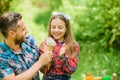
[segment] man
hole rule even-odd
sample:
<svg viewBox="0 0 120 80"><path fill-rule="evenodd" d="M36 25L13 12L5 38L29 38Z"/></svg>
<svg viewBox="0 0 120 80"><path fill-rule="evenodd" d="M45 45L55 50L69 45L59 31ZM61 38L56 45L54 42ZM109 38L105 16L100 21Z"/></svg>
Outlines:
<svg viewBox="0 0 120 80"><path fill-rule="evenodd" d="M24 21L22 20L22 16L18 13L13 12L9 12L4 14L0 17L0 29L2 36L3 34L4 39L0 44L0 78L3 80L40 80L38 72L41 67L46 65L51 61L53 56L52 52L49 51L43 54L39 57L39 55L37 47L34 40L31 36L27 35L26 35L28 31L27 30Z"/></svg>

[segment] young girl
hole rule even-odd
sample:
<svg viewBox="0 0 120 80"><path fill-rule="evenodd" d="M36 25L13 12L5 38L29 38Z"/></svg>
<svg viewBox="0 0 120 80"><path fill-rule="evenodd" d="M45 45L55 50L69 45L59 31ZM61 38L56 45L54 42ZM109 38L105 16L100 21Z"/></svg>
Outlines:
<svg viewBox="0 0 120 80"><path fill-rule="evenodd" d="M50 64L45 66L40 69L40 70L43 74L43 80L70 80L71 78L71 74L76 71L78 60L79 46L77 42L75 41L71 31L70 20L69 22L70 18L68 15L67 15L57 12L53 12L51 17L50 19L48 31L48 37L51 37L56 43L56 44L53 50L52 50L54 55L53 59ZM40 46L40 54L41 54L49 50L49 46L48 46L46 41L48 40L46 40L42 42Z"/></svg>

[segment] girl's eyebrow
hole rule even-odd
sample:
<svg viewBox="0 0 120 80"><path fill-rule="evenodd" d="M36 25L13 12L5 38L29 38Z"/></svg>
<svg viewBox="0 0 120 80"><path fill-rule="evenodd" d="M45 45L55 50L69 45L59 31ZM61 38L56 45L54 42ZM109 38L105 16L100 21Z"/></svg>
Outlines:
<svg viewBox="0 0 120 80"><path fill-rule="evenodd" d="M52 25L50 26L54 26L56 25Z"/></svg>

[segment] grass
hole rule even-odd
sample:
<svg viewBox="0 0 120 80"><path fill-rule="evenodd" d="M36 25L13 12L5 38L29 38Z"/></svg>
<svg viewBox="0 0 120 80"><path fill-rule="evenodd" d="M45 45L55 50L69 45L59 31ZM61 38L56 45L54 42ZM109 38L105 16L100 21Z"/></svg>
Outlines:
<svg viewBox="0 0 120 80"><path fill-rule="evenodd" d="M111 77L113 73L117 73L117 74L119 78L120 72L119 73L120 67L119 69L120 64L119 66L120 60L119 62L120 55L119 53L109 52L111 53L107 52L103 51L105 52L100 51L102 52L97 51L99 52L95 51L90 51L89 49L91 48L90 45L92 44L84 44L84 46L81 46L81 51L79 55L78 69L77 70L73 75L72 78L73 76L73 80L82 80L82 76L83 74L87 74L89 72L94 76L101 76L101 77L110 75ZM87 47L87 50L86 47L86 46L89 46L89 47Z"/></svg>

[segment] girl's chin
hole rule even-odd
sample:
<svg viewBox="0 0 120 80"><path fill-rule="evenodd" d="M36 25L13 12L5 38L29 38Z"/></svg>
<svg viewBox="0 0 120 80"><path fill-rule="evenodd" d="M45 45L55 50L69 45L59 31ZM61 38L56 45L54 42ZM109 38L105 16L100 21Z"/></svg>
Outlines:
<svg viewBox="0 0 120 80"><path fill-rule="evenodd" d="M55 39L59 39L59 36L54 36Z"/></svg>

